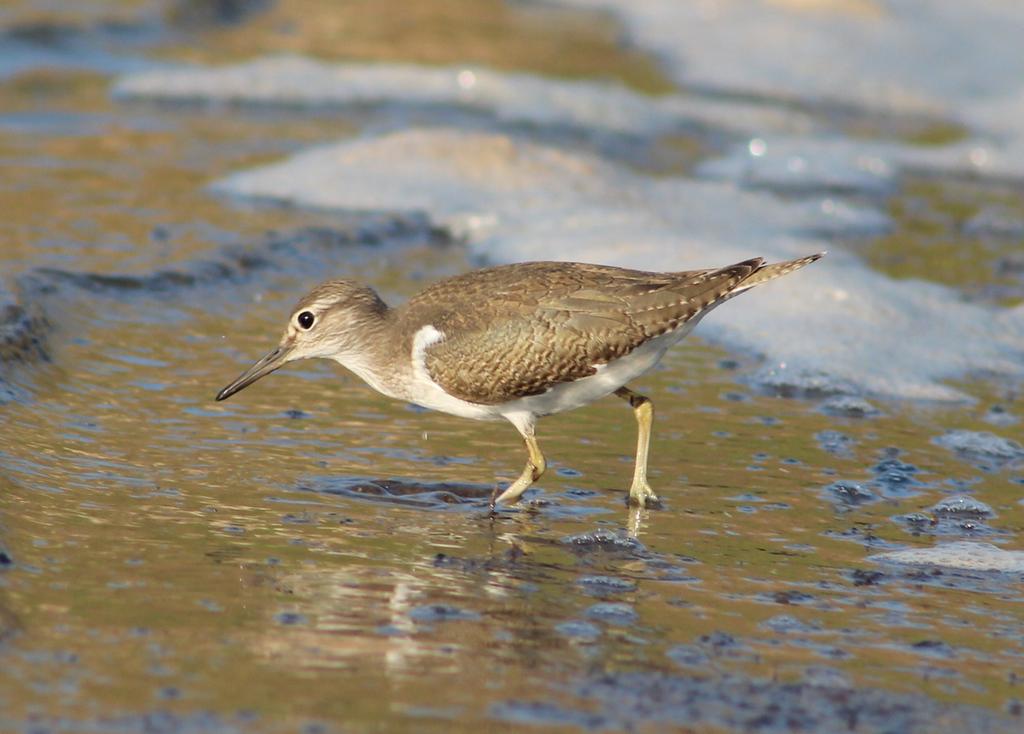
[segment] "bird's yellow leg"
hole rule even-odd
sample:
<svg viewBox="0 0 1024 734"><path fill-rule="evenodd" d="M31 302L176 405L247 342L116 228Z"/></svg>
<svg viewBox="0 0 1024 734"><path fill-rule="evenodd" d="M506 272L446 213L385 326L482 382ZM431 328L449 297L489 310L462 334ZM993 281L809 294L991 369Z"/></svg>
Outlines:
<svg viewBox="0 0 1024 734"><path fill-rule="evenodd" d="M521 496L535 481L539 479L546 469L546 462L532 431L522 433L528 453L528 460L520 476L503 492L495 498L492 498L492 506L497 503L510 504L515 503Z"/></svg>
<svg viewBox="0 0 1024 734"><path fill-rule="evenodd" d="M625 387L620 387L614 394L628 401L634 412L638 426L638 438L634 474L629 495L629 505L644 507L661 503L647 481L647 468L649 447L653 418L653 402L645 396L634 392Z"/></svg>

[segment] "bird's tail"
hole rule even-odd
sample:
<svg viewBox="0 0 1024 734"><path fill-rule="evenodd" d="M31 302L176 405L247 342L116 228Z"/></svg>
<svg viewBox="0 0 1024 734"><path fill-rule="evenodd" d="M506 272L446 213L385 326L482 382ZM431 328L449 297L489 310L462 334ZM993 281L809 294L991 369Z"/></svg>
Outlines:
<svg viewBox="0 0 1024 734"><path fill-rule="evenodd" d="M731 297L737 295L753 287L795 271L823 257L827 252L820 252L806 257L777 263L762 265L756 269L747 277L742 280L727 296Z"/></svg>

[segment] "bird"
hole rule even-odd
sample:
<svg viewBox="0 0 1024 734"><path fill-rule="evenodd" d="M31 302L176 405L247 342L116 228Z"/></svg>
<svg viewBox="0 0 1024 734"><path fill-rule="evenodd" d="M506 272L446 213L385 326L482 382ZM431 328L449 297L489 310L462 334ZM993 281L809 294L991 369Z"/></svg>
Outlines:
<svg viewBox="0 0 1024 734"><path fill-rule="evenodd" d="M825 252L769 265L760 256L724 267L672 272L653 272L578 262L522 262L479 269L437 281L395 308L387 305L373 288L350 279L334 279L316 286L294 306L279 345L215 395L220 402L291 361L320 357L337 361L383 395L460 417L513 423L525 443L528 459L519 477L501 492L492 494L490 505L515 503L544 473L547 465L535 431L538 418L575 409L612 394L629 402L638 426L637 448L628 504L642 508L661 505L646 476L654 408L650 398L626 386L652 369L669 349L683 338L716 306L756 286L792 272L821 258Z"/></svg>

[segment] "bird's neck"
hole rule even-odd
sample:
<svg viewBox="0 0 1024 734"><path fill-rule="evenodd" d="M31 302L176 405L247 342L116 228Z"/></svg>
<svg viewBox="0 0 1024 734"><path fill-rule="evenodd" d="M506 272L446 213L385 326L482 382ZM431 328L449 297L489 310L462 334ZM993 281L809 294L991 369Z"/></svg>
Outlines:
<svg viewBox="0 0 1024 734"><path fill-rule="evenodd" d="M358 326L350 331L351 344L344 353L335 356L336 361L353 372L374 389L390 397L404 399L403 389L407 382L410 370L408 354L403 354L402 338L398 329L395 311L380 302L379 307L369 308L359 315Z"/></svg>

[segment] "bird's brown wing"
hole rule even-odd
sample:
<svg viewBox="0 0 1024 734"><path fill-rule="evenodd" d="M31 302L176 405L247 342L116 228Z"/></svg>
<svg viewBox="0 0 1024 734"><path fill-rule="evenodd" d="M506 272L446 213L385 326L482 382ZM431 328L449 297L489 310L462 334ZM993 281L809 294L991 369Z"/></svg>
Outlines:
<svg viewBox="0 0 1024 734"><path fill-rule="evenodd" d="M649 340L673 330L723 298L762 265L760 258L720 269L667 273L654 273L575 263L529 263L490 269L440 282L409 302L405 316L418 325L431 324L445 336L425 350L425 366L432 379L454 397L480 404L494 404L545 392L555 385L595 374L597 367L627 354ZM449 308L452 303L465 304L461 309Z"/></svg>

